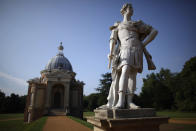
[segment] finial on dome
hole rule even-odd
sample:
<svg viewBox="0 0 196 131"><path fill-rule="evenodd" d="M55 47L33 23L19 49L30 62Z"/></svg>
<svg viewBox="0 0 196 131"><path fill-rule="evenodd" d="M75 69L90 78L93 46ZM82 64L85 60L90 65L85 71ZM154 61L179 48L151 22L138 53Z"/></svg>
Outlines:
<svg viewBox="0 0 196 131"><path fill-rule="evenodd" d="M62 42L60 42L60 46L57 48L62 51L64 48L62 45Z"/></svg>

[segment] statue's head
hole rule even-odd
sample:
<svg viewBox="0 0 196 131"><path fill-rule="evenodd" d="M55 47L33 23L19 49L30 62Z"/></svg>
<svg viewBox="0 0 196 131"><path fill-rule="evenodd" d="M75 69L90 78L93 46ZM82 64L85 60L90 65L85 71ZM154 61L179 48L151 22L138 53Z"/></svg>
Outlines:
<svg viewBox="0 0 196 131"><path fill-rule="evenodd" d="M126 15L125 14L132 16L133 14L133 9L132 4L128 3L130 4L127 3L126 5L125 3L120 11L122 15Z"/></svg>

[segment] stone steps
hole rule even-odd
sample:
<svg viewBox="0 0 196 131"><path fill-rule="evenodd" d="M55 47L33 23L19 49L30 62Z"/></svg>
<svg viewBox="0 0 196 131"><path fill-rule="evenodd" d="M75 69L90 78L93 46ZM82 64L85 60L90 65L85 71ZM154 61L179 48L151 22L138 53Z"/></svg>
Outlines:
<svg viewBox="0 0 196 131"><path fill-rule="evenodd" d="M54 116L62 116L66 115L66 113L64 109L51 109L49 113L49 115Z"/></svg>

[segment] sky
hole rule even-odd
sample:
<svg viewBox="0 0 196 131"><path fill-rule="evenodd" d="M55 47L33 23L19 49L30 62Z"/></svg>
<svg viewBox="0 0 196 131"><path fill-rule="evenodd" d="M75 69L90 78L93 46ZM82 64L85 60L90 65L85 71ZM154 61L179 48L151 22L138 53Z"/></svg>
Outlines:
<svg viewBox="0 0 196 131"><path fill-rule="evenodd" d="M179 72L182 70L184 63L192 57L196 55L196 38L195 34L196 26L195 27L196 19L196 1L192 0L79 0L13 0L0 0L0 89L8 95L12 93L23 95L27 94L28 85L26 81L35 77L40 77L40 71L44 69L49 60L56 55L58 51L57 48L60 42L63 42L65 56L71 63L77 79L85 82L84 91L85 95L95 92L95 88L99 87L99 80L102 74L109 72L107 55L109 52L109 40L110 34L109 27L113 25L116 21L122 21L120 10L123 4L132 2L134 13L132 20L141 20L157 29L159 33L155 39L147 47L153 58L153 60L158 70L153 71L148 71L145 59L143 73L137 75L137 88L136 93L139 94L143 83L142 80L147 74L159 72L161 68L167 68L174 72Z"/></svg>

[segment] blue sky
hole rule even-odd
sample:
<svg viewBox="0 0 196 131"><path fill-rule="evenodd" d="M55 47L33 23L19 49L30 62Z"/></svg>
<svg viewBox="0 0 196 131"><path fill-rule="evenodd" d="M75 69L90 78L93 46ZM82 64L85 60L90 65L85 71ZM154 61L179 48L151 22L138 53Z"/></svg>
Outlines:
<svg viewBox="0 0 196 131"><path fill-rule="evenodd" d="M161 67L168 68L173 72L179 72L183 67L185 61L196 55L196 43L195 45L196 38L195 34L196 26L195 27L196 19L196 2L192 0L120 0L49 0L16 0L0 0L0 89L8 95L11 93L16 93L22 95L26 94L28 86L26 80L40 76L40 72L52 57L56 55L59 44L62 40L64 48L64 55L68 58L72 65L74 72L78 73L75 78L85 82L84 92L86 95L96 91L93 89L97 88L102 74L110 71L107 67L108 63L107 56L109 52L109 38L110 34L109 27L117 21L121 21L122 17L120 13L120 9L124 3L131 2L134 9L134 13L133 20L142 20L146 23L151 25L159 31L157 38L147 46L147 48L153 57L153 60L157 67L157 71L148 71L146 62L144 62L144 69L143 74L138 74L137 81L137 93L141 92L142 80L147 74L159 71Z"/></svg>

